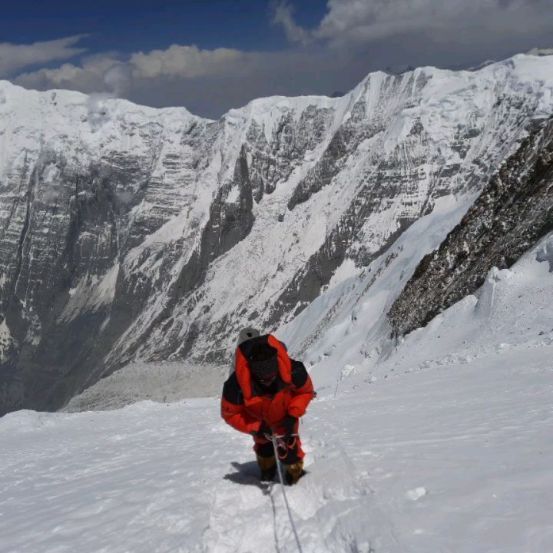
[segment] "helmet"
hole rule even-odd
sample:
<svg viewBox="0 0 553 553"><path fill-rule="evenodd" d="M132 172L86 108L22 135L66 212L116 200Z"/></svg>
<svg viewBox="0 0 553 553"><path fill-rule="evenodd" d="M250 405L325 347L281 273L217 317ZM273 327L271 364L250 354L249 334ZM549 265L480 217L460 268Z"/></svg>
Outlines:
<svg viewBox="0 0 553 553"><path fill-rule="evenodd" d="M260 336L260 332L257 330L251 327L246 327L240 331L238 339L238 345L252 338Z"/></svg>

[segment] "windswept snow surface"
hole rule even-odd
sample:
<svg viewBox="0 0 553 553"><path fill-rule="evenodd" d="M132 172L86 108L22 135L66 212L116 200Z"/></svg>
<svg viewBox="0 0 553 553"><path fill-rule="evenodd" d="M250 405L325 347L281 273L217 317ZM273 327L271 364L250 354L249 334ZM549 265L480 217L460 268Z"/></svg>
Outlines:
<svg viewBox="0 0 553 553"><path fill-rule="evenodd" d="M553 283L547 255L553 243L553 234L506 272L493 271L478 298L471 296L448 310L424 329L412 333L375 368L365 368L351 364L334 367L335 387L314 401L301 427L307 455L307 475L294 488L288 488L288 497L304 552L541 553L553 551L553 403L553 312L550 305ZM22 410L0 418L0 550L4 553L122 552L251 553L285 553L297 551L279 484L263 486L257 481L249 437L237 433L220 421L218 398L188 400L168 405L143 402L116 411L46 414ZM322 365L313 367L313 380L330 380L329 368Z"/></svg>
<svg viewBox="0 0 553 553"><path fill-rule="evenodd" d="M287 493L304 552L467 552L542 553L553 550L553 521L550 514L553 497L553 429L551 362L553 345L514 352L498 351L467 364L456 362L366 384L335 399L315 401L303 424L309 474ZM279 484L264 488L257 483L249 438L230 429L218 418L218 401L210 398L166 405L144 402L117 411L71 414L43 414L21 410L0 420L0 550L4 553L120 552L147 553L175 552L252 553L296 551Z"/></svg>

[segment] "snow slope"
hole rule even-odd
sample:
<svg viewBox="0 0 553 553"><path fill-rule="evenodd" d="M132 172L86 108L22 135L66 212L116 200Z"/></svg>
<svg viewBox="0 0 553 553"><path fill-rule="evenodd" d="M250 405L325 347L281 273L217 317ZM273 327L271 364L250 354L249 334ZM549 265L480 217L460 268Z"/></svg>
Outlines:
<svg viewBox="0 0 553 553"><path fill-rule="evenodd" d="M308 455L307 476L287 492L304 552L372 552L541 553L553 550L553 520L550 513L553 496L553 417L552 396L553 312L549 306L553 290L552 256L553 238L551 234L508 271L493 271L478 297L472 296L451 307L424 329L412 333L376 367L318 365L312 373L315 382L335 380L335 386L324 389L305 417L302 429ZM167 405L144 402L116 411L48 414L21 411L0 418L0 550L7 553L118 552L210 552L214 553L287 552L296 551L279 485L260 486L256 479L249 438L232 430L219 419L217 398L189 400Z"/></svg>
<svg viewBox="0 0 553 553"><path fill-rule="evenodd" d="M391 346L390 334L392 330L386 316L390 308L424 255L436 249L447 234L460 220L475 198L469 195L457 196L449 195L438 199L432 213L421 218L402 234L392 246L361 272L357 272L333 286L315 300L296 318L281 328L279 333L293 353L301 356L320 373L320 388L333 389L336 378L336 371L345 366L354 368L345 370L366 371L378 364Z"/></svg>

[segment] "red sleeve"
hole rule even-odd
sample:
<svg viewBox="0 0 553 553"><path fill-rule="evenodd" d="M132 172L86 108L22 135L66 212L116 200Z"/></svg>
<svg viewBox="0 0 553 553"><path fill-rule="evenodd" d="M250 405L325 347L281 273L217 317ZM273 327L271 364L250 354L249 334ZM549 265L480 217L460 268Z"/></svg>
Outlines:
<svg viewBox="0 0 553 553"><path fill-rule="evenodd" d="M288 413L293 416L298 418L304 415L308 405L314 396L314 390L311 378L308 374L304 384L293 392L293 396L288 407Z"/></svg>
<svg viewBox="0 0 553 553"><path fill-rule="evenodd" d="M246 433L256 432L260 429L261 423L246 412L243 405L231 403L223 397L221 400L221 416L228 424L237 430Z"/></svg>

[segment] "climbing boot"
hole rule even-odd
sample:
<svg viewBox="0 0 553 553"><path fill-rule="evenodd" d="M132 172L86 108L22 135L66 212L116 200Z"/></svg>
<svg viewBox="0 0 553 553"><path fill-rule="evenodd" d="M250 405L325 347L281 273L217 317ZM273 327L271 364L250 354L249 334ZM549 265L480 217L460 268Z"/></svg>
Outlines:
<svg viewBox="0 0 553 553"><path fill-rule="evenodd" d="M303 469L303 461L301 460L289 465L285 465L285 475L286 481L288 485L292 485L296 483L305 473Z"/></svg>
<svg viewBox="0 0 553 553"><path fill-rule="evenodd" d="M270 457L265 457L257 456L257 462L261 472L260 475L260 481L272 481L276 474L276 461L274 456Z"/></svg>

